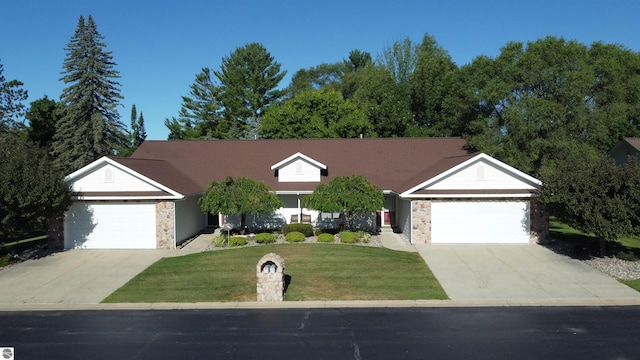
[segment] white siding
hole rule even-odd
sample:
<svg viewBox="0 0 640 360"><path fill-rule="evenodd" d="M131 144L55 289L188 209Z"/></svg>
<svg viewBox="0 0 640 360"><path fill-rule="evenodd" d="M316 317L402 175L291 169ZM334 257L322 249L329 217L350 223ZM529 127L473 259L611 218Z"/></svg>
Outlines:
<svg viewBox="0 0 640 360"><path fill-rule="evenodd" d="M478 161L463 169L448 176L429 186L428 190L504 190L527 189L535 189L533 186L504 171L492 164L484 161Z"/></svg>
<svg viewBox="0 0 640 360"><path fill-rule="evenodd" d="M198 203L199 195L189 197L182 201L175 201L176 231L176 236L177 244L196 234L205 227L206 215L200 208Z"/></svg>
<svg viewBox="0 0 640 360"><path fill-rule="evenodd" d="M530 239L529 201L432 201L431 206L431 244L456 243L529 243Z"/></svg>
<svg viewBox="0 0 640 360"><path fill-rule="evenodd" d="M398 202L397 215L396 213L397 219L397 224L401 231L404 237L411 243L411 200L400 199Z"/></svg>
<svg viewBox="0 0 640 360"><path fill-rule="evenodd" d="M321 175L321 169L305 160L298 158L287 164L278 170L278 182L319 182Z"/></svg>
<svg viewBox="0 0 640 360"><path fill-rule="evenodd" d="M85 176L75 180L72 184L72 191L77 192L117 192L128 191L132 192L149 191L156 191L159 189L109 164L105 164L91 172Z"/></svg>
<svg viewBox="0 0 640 360"><path fill-rule="evenodd" d="M105 203L75 202L65 214L64 228L65 248L104 249L156 249L156 216L154 203Z"/></svg>

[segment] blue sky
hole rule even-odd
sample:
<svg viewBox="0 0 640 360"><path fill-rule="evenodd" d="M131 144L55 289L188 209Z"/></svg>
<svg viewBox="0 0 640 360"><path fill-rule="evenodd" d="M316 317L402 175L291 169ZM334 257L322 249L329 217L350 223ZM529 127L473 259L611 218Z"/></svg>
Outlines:
<svg viewBox="0 0 640 360"><path fill-rule="evenodd" d="M0 61L4 66L4 78L21 80L29 94L27 104L46 95L57 100L65 85L60 81L64 50L75 29L80 15L92 15L120 71L122 106L119 110L123 122L128 125L131 104L144 113L148 139L163 140L169 135L163 119L178 115L182 95L187 95L196 75L202 67L219 68L223 56L227 56L237 48L252 42L262 43L288 73L280 86L285 87L296 70L343 60L353 48L368 51L375 57L387 46L408 36L418 44L426 33L431 34L459 66L467 64L479 55L496 56L508 41L532 41L551 35L588 44L597 41L620 44L636 52L640 51L640 1L632 0L549 0L527 1L501 0L468 1L402 0L326 0L322 1L266 0L237 0L229 1L183 0L179 1L159 0L1 0L0 5Z"/></svg>

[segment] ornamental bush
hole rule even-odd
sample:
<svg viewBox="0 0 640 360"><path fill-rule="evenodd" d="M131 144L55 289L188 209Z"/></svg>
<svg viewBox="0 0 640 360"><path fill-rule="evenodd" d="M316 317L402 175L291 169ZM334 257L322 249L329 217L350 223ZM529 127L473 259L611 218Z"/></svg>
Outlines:
<svg viewBox="0 0 640 360"><path fill-rule="evenodd" d="M339 236L342 243L349 244L357 243L359 241L359 237L358 233L349 231L342 231Z"/></svg>
<svg viewBox="0 0 640 360"><path fill-rule="evenodd" d="M364 243L369 243L371 235L371 234L365 231L360 231L358 232L359 240Z"/></svg>
<svg viewBox="0 0 640 360"><path fill-rule="evenodd" d="M276 242L275 241L275 237L273 234L269 233L260 233L255 236L255 242L263 244L261 243L267 244Z"/></svg>
<svg viewBox="0 0 640 360"><path fill-rule="evenodd" d="M323 233L318 235L318 242L324 243L328 243L336 241L334 235L327 233Z"/></svg>
<svg viewBox="0 0 640 360"><path fill-rule="evenodd" d="M305 237L309 237L314 235L313 230L313 226L310 224L295 223L291 224L287 224L283 226L282 230L283 234L287 235L288 233L293 232L293 231L302 233Z"/></svg>
<svg viewBox="0 0 640 360"><path fill-rule="evenodd" d="M226 235L219 235L215 237L214 236L213 242L215 247L221 247L225 246L227 242L227 238Z"/></svg>
<svg viewBox="0 0 640 360"><path fill-rule="evenodd" d="M303 233L295 231L293 231L286 234L286 241L291 243L296 242L301 242L305 240L305 236Z"/></svg>
<svg viewBox="0 0 640 360"><path fill-rule="evenodd" d="M247 245L246 244L246 238L239 236L235 236L230 238L230 247L234 247Z"/></svg>

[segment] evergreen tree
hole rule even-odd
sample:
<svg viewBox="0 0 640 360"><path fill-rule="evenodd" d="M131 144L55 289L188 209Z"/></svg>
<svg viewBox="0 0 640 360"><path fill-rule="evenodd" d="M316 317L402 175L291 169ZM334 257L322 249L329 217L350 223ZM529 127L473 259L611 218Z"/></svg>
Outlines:
<svg viewBox="0 0 640 360"><path fill-rule="evenodd" d="M141 111L139 118L135 104L132 105L130 123L131 131L127 134L128 138L127 142L117 151L117 156L123 157L127 157L131 156L134 152L146 138L146 131L144 127L144 119Z"/></svg>
<svg viewBox="0 0 640 360"><path fill-rule="evenodd" d="M214 71L215 76L220 80L220 98L224 108L223 115L226 120L231 123L232 132L240 130L245 136L250 138L257 133L257 129L264 110L284 95L285 91L276 89L279 83L285 75L287 71L280 71L281 66L260 43L252 43L237 49L227 57L223 57L220 71Z"/></svg>
<svg viewBox="0 0 640 360"><path fill-rule="evenodd" d="M46 95L42 98L31 102L30 107L25 116L29 123L26 130L28 139L38 144L41 148L45 148L50 153L57 123L63 114L63 109L57 101L48 98Z"/></svg>
<svg viewBox="0 0 640 360"><path fill-rule="evenodd" d="M21 123L15 119L25 114L24 113L24 106L21 101L27 100L28 95L26 90L22 89L23 83L17 80L6 81L6 80L3 74L3 66L0 62L0 130L8 130Z"/></svg>
<svg viewBox="0 0 640 360"><path fill-rule="evenodd" d="M146 139L147 135L146 130L144 124L144 119L143 114L144 113L140 112L140 115L137 120L136 124L134 128L133 137L133 144L135 149L137 149Z"/></svg>
<svg viewBox="0 0 640 360"><path fill-rule="evenodd" d="M164 124L170 129L169 139L220 139L229 138L229 133L231 126L225 119L221 117L220 111L221 107L219 96L219 91L212 78L210 68L204 67L196 76L195 82L190 87L190 91L189 96L182 96L182 105L178 118L166 119Z"/></svg>
<svg viewBox="0 0 640 360"><path fill-rule="evenodd" d="M60 101L66 108L65 114L57 123L53 146L53 151L58 164L67 174L105 155L111 155L126 142L125 126L120 122L117 107L122 97L119 92L120 85L115 79L119 78L119 72L114 69L115 63L110 52L105 51L104 37L98 32L96 24L90 15L85 23L84 17L80 16L75 32L65 49L66 53L61 80L68 85L63 91Z"/></svg>

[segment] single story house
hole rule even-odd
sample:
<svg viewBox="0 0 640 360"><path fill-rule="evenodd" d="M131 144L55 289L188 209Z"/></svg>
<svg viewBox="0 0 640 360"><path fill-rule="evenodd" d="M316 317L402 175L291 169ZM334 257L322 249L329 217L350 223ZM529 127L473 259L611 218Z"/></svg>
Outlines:
<svg viewBox="0 0 640 360"><path fill-rule="evenodd" d="M626 137L616 144L607 154L614 160L617 165L621 166L625 164L629 158L634 158L640 165L640 138L632 137Z"/></svg>
<svg viewBox="0 0 640 360"><path fill-rule="evenodd" d="M360 174L384 191L384 208L377 213L360 218L361 225L393 228L413 244L462 243L531 243L546 234L546 217L535 199L542 182L485 154L468 152L462 138L367 138L357 139L222 140L200 141L145 141L130 158L103 157L67 176L74 195L74 201L64 218L64 248L103 248L171 249L209 226L219 226L227 221L238 226L238 216L204 214L197 201L212 180L220 181L227 177L247 177L262 181L269 185L283 201L284 207L274 213L246 217L249 228L276 228L293 221L307 221L318 227L337 227L338 214L321 213L305 208L303 199L319 184L341 175Z"/></svg>

